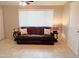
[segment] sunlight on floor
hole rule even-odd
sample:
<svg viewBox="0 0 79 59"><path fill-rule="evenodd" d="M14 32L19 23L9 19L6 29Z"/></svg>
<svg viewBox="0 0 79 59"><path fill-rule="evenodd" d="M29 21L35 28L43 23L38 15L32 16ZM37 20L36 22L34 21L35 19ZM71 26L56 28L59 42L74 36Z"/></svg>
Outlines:
<svg viewBox="0 0 79 59"><path fill-rule="evenodd" d="M43 57L41 58L57 58L59 57L64 58L62 57L66 58L65 57L67 58L72 57L76 57L76 55L71 51L73 50L69 49L65 43L59 41L56 43L54 44L56 45L34 45L30 44L32 45L27 44L21 45L16 44L16 42L10 39L3 39L5 40L1 40L0 43L0 57L5 57L18 58L23 58L21 57L25 58L23 57L34 58L32 57L37 58L37 57L39 58Z"/></svg>

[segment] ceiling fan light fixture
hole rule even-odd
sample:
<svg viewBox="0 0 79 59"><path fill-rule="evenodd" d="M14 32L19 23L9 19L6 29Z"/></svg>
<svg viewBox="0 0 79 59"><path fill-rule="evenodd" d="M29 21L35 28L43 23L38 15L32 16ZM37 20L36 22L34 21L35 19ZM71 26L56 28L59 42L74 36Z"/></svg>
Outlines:
<svg viewBox="0 0 79 59"><path fill-rule="evenodd" d="M20 4L18 5L24 6L28 5L32 2L35 2L33 1L22 1L18 3Z"/></svg>
<svg viewBox="0 0 79 59"><path fill-rule="evenodd" d="M23 6L27 5L26 4L26 2L23 2Z"/></svg>
<svg viewBox="0 0 79 59"><path fill-rule="evenodd" d="M24 6L26 5L26 2L22 1L24 2L20 2L19 5Z"/></svg>
<svg viewBox="0 0 79 59"><path fill-rule="evenodd" d="M22 5L22 2L19 2L19 5Z"/></svg>

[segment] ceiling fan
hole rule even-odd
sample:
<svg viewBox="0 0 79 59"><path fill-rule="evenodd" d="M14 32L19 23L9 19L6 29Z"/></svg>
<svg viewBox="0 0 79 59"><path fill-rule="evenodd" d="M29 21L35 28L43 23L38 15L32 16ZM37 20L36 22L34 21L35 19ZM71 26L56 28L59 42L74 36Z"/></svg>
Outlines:
<svg viewBox="0 0 79 59"><path fill-rule="evenodd" d="M24 6L26 5L30 5L29 4L35 1L22 1L18 4Z"/></svg>
<svg viewBox="0 0 79 59"><path fill-rule="evenodd" d="M28 5L32 2L35 2L33 1L26 1L26 5L27 3Z"/></svg>

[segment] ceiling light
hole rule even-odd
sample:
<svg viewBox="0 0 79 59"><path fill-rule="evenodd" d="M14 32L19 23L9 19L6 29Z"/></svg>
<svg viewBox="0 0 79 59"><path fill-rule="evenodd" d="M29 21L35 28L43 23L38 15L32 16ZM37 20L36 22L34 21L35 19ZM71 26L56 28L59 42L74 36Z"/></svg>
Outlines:
<svg viewBox="0 0 79 59"><path fill-rule="evenodd" d="M25 4L27 3L23 2L23 6L27 5Z"/></svg>
<svg viewBox="0 0 79 59"><path fill-rule="evenodd" d="M19 4L19 5L24 6L29 5L31 3L29 2L33 2L35 1L21 1Z"/></svg>
<svg viewBox="0 0 79 59"><path fill-rule="evenodd" d="M22 5L22 2L20 2L19 5Z"/></svg>
<svg viewBox="0 0 79 59"><path fill-rule="evenodd" d="M26 2L20 2L19 5L24 6L26 5Z"/></svg>

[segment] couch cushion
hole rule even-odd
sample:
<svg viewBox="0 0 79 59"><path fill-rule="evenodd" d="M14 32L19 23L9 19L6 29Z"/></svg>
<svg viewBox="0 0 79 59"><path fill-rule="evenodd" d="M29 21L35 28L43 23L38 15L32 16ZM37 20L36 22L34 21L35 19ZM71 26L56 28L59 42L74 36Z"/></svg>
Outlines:
<svg viewBox="0 0 79 59"><path fill-rule="evenodd" d="M40 27L29 27L28 29L27 27L28 34L32 34L43 35L44 33L44 28Z"/></svg>

